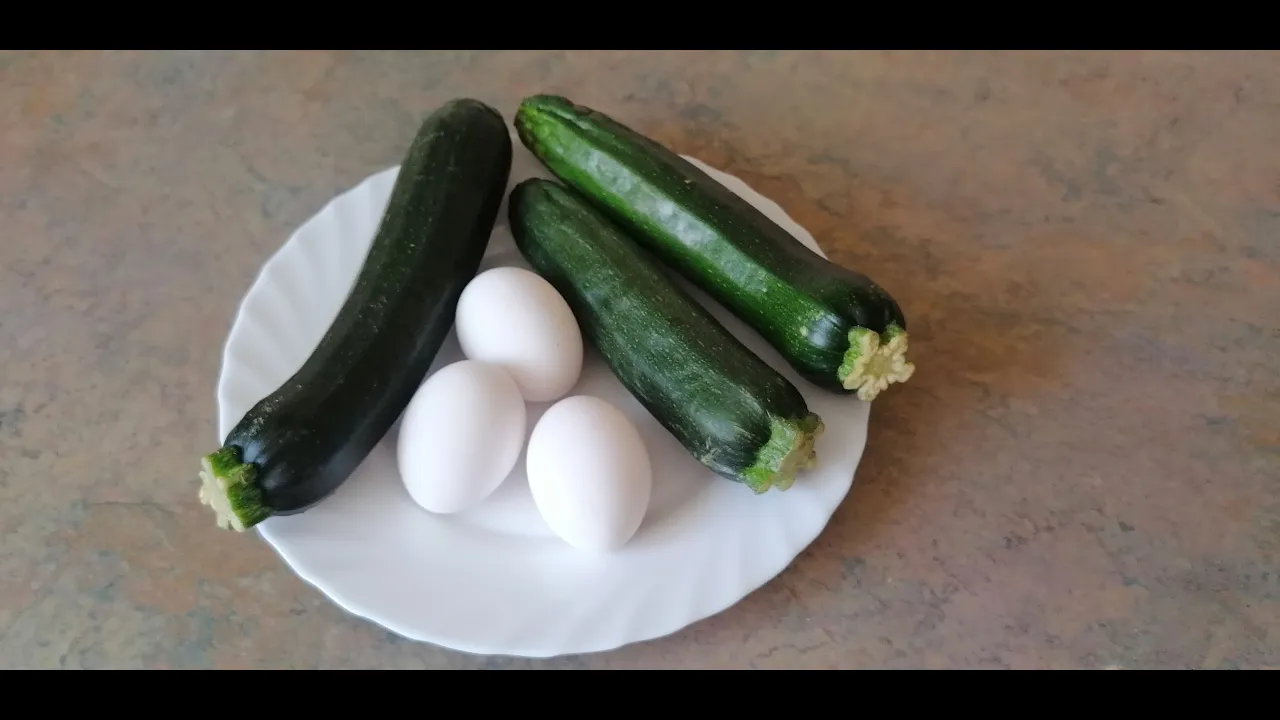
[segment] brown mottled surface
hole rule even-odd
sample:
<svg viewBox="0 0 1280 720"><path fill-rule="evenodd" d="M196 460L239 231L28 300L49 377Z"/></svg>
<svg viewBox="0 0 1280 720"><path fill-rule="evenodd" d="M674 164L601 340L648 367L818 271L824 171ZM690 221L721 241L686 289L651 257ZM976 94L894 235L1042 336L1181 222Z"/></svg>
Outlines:
<svg viewBox="0 0 1280 720"><path fill-rule="evenodd" d="M178 53L0 53L0 667L679 667L1251 668L1280 666L1280 53L225 53ZM343 612L295 577L260 540L219 532L196 501L195 460L215 437L213 388L229 319L262 261L331 196L400 159L422 115L454 95L475 95L509 114L524 94L563 92L734 174L781 203L838 261L867 271L895 293L911 319L916 377L875 402L868 447L850 496L822 537L782 575L731 609L668 638L594 656L535 662L479 659L405 641Z"/></svg>

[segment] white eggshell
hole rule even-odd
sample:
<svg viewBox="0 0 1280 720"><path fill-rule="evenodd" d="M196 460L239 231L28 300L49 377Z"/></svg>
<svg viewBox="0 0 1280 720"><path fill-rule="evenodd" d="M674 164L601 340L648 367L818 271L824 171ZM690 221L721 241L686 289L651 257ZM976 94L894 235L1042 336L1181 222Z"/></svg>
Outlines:
<svg viewBox="0 0 1280 720"><path fill-rule="evenodd" d="M426 510L437 513L455 513L474 507L491 494L511 472L519 458L525 436L527 420L526 405L514 380L501 368L483 363L464 360L443 367L430 376L418 390L404 412L398 437L397 458L401 478L412 499Z"/></svg>
<svg viewBox="0 0 1280 720"><path fill-rule="evenodd" d="M532 495L542 517L557 535L572 546L585 551L606 552L620 548L636 533L648 508L652 483L650 458L642 437L629 419L610 403L592 396L576 396L564 399L547 409L534 428L527 447L527 475Z"/></svg>
<svg viewBox="0 0 1280 720"><path fill-rule="evenodd" d="M518 267L497 267L481 273L470 281L460 296L455 317L455 328L462 351L467 358L500 366L514 378L526 400L533 402L549 402L563 397L577 382L583 366L583 340L579 326L568 304L551 284L533 272Z"/></svg>

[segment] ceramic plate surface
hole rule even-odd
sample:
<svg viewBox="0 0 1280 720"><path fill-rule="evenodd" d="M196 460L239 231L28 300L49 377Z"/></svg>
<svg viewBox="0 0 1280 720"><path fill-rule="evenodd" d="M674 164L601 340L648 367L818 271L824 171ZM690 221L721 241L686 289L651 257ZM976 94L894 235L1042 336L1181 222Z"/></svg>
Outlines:
<svg viewBox="0 0 1280 720"><path fill-rule="evenodd" d="M632 541L617 553L599 557L580 553L555 537L537 513L525 476L523 456L501 487L478 508L460 515L436 516L417 508L403 487L395 465L395 427L336 494L303 514L269 519L257 529L297 574L345 609L405 637L471 653L537 657L598 651L663 636L724 610L781 572L819 534L847 493L865 443L869 405L854 398L831 395L800 379L768 345L702 293L693 293L743 342L797 385L827 427L817 444L819 467L799 476L791 490L758 496L702 467L640 406L589 348L581 379L571 394L590 394L614 403L636 423L652 456L654 483L648 516ZM337 197L297 230L264 266L243 300L226 343L217 391L219 439L225 436L246 411L300 367L334 318L361 266L399 170L391 167ZM775 220L813 251L821 253L810 234L742 181L692 161ZM501 265L527 266L514 246L503 204L482 270ZM546 172L517 141L510 185ZM431 371L463 358L451 332ZM529 432L547 405L530 405Z"/></svg>

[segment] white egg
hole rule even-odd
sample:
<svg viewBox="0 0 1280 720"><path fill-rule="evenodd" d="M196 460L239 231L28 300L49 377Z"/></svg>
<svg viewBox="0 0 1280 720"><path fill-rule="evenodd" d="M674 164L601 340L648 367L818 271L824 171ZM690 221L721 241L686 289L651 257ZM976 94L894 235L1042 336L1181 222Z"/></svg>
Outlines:
<svg viewBox="0 0 1280 720"><path fill-rule="evenodd" d="M572 546L589 552L607 552L621 547L636 533L647 511L652 487L652 472L648 451L636 427L622 412L608 402L592 396L574 396L562 400L546 410L536 425L528 443L526 466L530 489L540 514L555 533Z"/></svg>
<svg viewBox="0 0 1280 720"><path fill-rule="evenodd" d="M580 376L583 363L583 341L580 329L568 304L550 283L533 272L518 267L497 267L481 273L470 281L460 296L455 317L455 328L462 351L467 358L500 366L514 378L526 400L533 402L547 402L559 399L571 390Z"/></svg>
<svg viewBox="0 0 1280 720"><path fill-rule="evenodd" d="M443 367L430 376L418 390L404 412L398 437L397 458L401 478L412 499L424 509L437 513L455 513L474 507L491 494L511 472L519 458L524 441L527 423L526 405L514 380L501 368L483 363L464 360Z"/></svg>

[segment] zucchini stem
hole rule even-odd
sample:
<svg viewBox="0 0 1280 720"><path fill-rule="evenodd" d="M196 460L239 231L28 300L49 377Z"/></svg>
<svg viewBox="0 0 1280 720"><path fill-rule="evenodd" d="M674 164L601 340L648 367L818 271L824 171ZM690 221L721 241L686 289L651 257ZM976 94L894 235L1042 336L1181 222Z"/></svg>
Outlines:
<svg viewBox="0 0 1280 720"><path fill-rule="evenodd" d="M199 496L202 504L210 506L216 514L218 527L239 532L255 525L271 516L273 512L264 504L262 491L256 484L257 468L254 464L242 462L240 447L227 446L202 458L201 485Z"/></svg>
<svg viewBox="0 0 1280 720"><path fill-rule="evenodd" d="M772 488L784 491L790 488L794 482L796 473L816 465L815 443L826 428L818 415L811 413L802 419L782 418L772 418L770 439L759 451L755 464L743 473L743 481L755 494L761 494Z"/></svg>
<svg viewBox="0 0 1280 720"><path fill-rule="evenodd" d="M905 359L908 346L908 333L898 326L890 324L882 335L865 328L855 328L848 333L849 345L837 375L846 390L856 390L859 398L865 402L871 402L892 383L905 383L914 373L916 367Z"/></svg>

